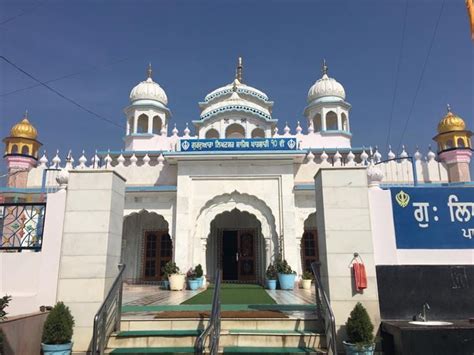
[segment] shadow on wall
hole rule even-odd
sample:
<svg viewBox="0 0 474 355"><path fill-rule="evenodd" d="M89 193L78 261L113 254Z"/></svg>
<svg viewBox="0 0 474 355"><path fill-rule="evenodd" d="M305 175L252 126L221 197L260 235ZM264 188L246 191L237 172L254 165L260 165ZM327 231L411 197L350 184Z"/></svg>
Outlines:
<svg viewBox="0 0 474 355"><path fill-rule="evenodd" d="M39 354L41 351L41 341L43 325L49 312L38 312L32 314L10 317L0 324L0 328L3 332L3 338L4 355L27 354Z"/></svg>
<svg viewBox="0 0 474 355"><path fill-rule="evenodd" d="M428 303L431 309L428 313L428 318L432 320L454 319L467 319L474 316L474 304L473 300L474 288L474 265L380 265L376 267L381 316L382 320L410 320L420 312L423 304Z"/></svg>

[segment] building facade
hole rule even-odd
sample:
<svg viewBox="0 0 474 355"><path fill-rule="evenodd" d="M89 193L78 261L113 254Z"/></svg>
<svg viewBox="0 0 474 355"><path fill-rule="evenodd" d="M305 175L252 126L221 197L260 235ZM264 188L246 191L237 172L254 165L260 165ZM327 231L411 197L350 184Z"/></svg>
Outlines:
<svg viewBox="0 0 474 355"><path fill-rule="evenodd" d="M38 157L37 132L26 117L11 130L10 136L5 138L6 148L5 158L9 169L8 189L2 197L7 201L20 191L43 193L54 190L67 183L68 171L111 169L126 180L121 259L127 266L125 278L130 282L154 282L162 280L162 265L173 259L183 272L200 263L206 274L211 279L216 268L222 268L225 281L259 282L263 280L266 267L278 257L283 256L298 274L309 268L310 263L319 260L316 198L313 179L321 168L367 168L369 183L382 184L440 184L458 181L470 181L469 164L472 152L471 133L465 126L464 121L449 110L437 130L438 154L429 150L424 157L419 150L410 155L404 150L397 156L390 150L386 159L374 148L352 147L350 127L358 122L352 120L344 86L329 75L325 61L321 76L308 91L303 121L292 130L287 123L281 133L278 129L278 120L272 116L273 103L265 93L245 83L242 61L239 57L235 78L232 82L210 92L199 105L200 117L192 122L194 134L187 124L182 135L173 123L165 90L153 78L151 66L147 70L146 79L131 89L128 106L124 109L126 126L124 151L98 151L89 162L83 153L76 161L70 152L62 161L58 152L49 162L47 156Z"/></svg>

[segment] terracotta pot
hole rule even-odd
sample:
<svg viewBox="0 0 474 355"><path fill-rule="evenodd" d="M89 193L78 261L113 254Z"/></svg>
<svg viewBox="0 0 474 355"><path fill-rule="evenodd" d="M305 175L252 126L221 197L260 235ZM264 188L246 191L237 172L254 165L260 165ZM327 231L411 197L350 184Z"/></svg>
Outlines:
<svg viewBox="0 0 474 355"><path fill-rule="evenodd" d="M173 274L169 276L170 290L183 290L185 283L185 275L183 274Z"/></svg>

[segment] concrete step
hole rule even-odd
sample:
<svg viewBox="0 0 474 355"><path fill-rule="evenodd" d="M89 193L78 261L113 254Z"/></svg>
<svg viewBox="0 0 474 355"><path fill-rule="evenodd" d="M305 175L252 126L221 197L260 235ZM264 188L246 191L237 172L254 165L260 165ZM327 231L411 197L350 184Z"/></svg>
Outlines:
<svg viewBox="0 0 474 355"><path fill-rule="evenodd" d="M149 354L165 354L169 355L176 354L194 354L195 352L194 347L157 347L153 348L149 347L144 347L140 348L128 348L106 349L104 353L113 354L132 354L136 355Z"/></svg>
<svg viewBox="0 0 474 355"><path fill-rule="evenodd" d="M255 330L264 329L289 330L304 330L323 331L323 324L319 319L315 318L304 319L300 318L275 318L269 319L243 318L237 319L221 319L221 329L225 330L238 329L251 329ZM205 329L208 323L208 319L187 319L180 318L176 319L164 319L142 320L121 320L121 331L144 330L170 330Z"/></svg>
<svg viewBox="0 0 474 355"><path fill-rule="evenodd" d="M219 354L236 354L240 353L251 354L313 354L323 355L328 353L325 350L300 347L227 347L219 350ZM148 347L144 348L130 348L108 349L104 352L110 354L133 354L138 355L154 353L157 354L194 354L194 348L188 347L165 347L153 348Z"/></svg>
<svg viewBox="0 0 474 355"><path fill-rule="evenodd" d="M235 329L233 330L221 330L219 345L222 347L252 347L257 345L261 347L296 347L319 348L325 347L325 337L320 333L312 331L296 330L265 330ZM126 348L167 347L193 347L200 330L154 330L132 331L124 331L111 336L108 343L108 348Z"/></svg>

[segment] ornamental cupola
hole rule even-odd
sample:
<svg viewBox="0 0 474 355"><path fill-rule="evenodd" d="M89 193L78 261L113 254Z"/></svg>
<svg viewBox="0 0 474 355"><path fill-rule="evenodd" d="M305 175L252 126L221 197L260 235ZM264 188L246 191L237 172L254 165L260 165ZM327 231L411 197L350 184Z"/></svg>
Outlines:
<svg viewBox="0 0 474 355"><path fill-rule="evenodd" d="M472 132L467 128L463 119L451 111L451 107L448 105L446 114L439 123L437 129L438 133L433 139L437 142L438 148L438 160L446 164L448 172L448 177L450 182L470 182L470 161L472 154L472 144L471 140Z"/></svg>
<svg viewBox="0 0 474 355"><path fill-rule="evenodd" d="M13 126L10 131L10 135L3 140L6 145L5 156L10 155L19 155L36 159L38 158L38 151L42 144L37 139L38 134L36 129L30 122L28 118L28 112L26 111L22 120Z"/></svg>
<svg viewBox="0 0 474 355"><path fill-rule="evenodd" d="M257 138L270 137L277 121L272 118L272 111L273 103L264 92L244 83L243 74L243 62L241 57L239 57L234 80L230 83L214 90L205 96L204 101L199 103L201 111L199 120L193 121L199 136L197 137L210 139L221 138Z"/></svg>
<svg viewBox="0 0 474 355"><path fill-rule="evenodd" d="M328 65L324 59L322 66L322 76L310 87L307 97L307 105L304 111L304 114L308 122L308 135L316 135L310 139L314 141L311 146L315 147L338 148L351 146L351 135L349 120L349 112L352 106L346 101L346 93L343 85L329 75Z"/></svg>
<svg viewBox="0 0 474 355"><path fill-rule="evenodd" d="M38 133L35 127L30 122L26 111L23 119L12 127L9 136L3 139L6 147L4 157L8 172L7 187L23 188L27 186L28 173L32 168L37 166L38 154L38 150L42 145L37 139Z"/></svg>
<svg viewBox="0 0 474 355"><path fill-rule="evenodd" d="M466 128L466 125L463 119L451 111L450 105L447 105L447 113L440 121L437 128L438 134L433 138L438 144L438 153L448 150L457 149L468 149L472 148L471 141L472 132Z"/></svg>
<svg viewBox="0 0 474 355"><path fill-rule="evenodd" d="M153 80L153 71L150 63L146 72L146 79L137 84L131 91L129 96L130 104L124 110L127 120L125 142L126 150L161 150L167 143L165 143L168 132L168 126L171 113L168 107L168 99L164 90L158 83Z"/></svg>

